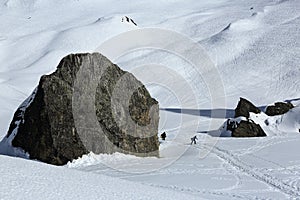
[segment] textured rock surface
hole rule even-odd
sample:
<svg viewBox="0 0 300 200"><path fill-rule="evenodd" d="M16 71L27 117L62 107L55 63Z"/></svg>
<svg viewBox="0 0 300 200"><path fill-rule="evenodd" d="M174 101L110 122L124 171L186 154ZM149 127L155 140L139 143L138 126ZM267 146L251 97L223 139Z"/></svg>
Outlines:
<svg viewBox="0 0 300 200"><path fill-rule="evenodd" d="M250 112L258 114L261 113L260 109L258 108L249 101L243 98L240 98L240 100L235 111L235 118L233 119L228 119L226 123L226 129L227 131L231 131L231 136L234 137L261 137L266 136L266 134L259 124L257 124L249 118L250 116Z"/></svg>
<svg viewBox="0 0 300 200"><path fill-rule="evenodd" d="M236 109L235 110L235 118L238 117L244 117L249 118L249 112L255 113L257 114L261 112L260 109L259 109L255 106L249 101L243 98L240 98L240 100L238 104Z"/></svg>
<svg viewBox="0 0 300 200"><path fill-rule="evenodd" d="M294 108L293 104L289 103L279 102L277 102L273 105L269 106L266 108L266 112L265 113L269 116L281 115L287 113L290 109Z"/></svg>
<svg viewBox="0 0 300 200"><path fill-rule="evenodd" d="M266 136L265 132L263 130L260 126L260 125L253 123L255 122L249 121L241 121L238 125L237 123L237 128L234 128L232 131L232 137L261 137Z"/></svg>
<svg viewBox="0 0 300 200"><path fill-rule="evenodd" d="M62 165L73 159L77 158L90 151L97 153L112 153L116 151L133 154L140 156L158 156L158 152L159 144L157 135L159 118L158 102L152 98L144 86L131 74L122 70L99 53L92 54L81 54L69 55L62 59L56 71L49 75L42 76L36 91L34 98L25 111L19 108L16 112L7 135L16 134L12 142L13 147L20 147L30 154L30 159L35 159L52 164ZM118 84L121 89L116 91L115 89ZM23 115L19 115L20 111Z"/></svg>

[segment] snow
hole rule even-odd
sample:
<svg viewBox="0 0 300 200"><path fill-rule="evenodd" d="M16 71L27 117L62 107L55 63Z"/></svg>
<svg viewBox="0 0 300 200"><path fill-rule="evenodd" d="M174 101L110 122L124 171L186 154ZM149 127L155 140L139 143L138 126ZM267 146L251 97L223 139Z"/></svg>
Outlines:
<svg viewBox="0 0 300 200"><path fill-rule="evenodd" d="M1 184L0 188L1 194L1 199L57 199L61 198L66 199L143 199L154 199L164 194L164 199L171 199L175 198L180 199L198 199L198 198L177 192L168 190L161 188L156 188L119 179L98 174L83 172L62 167L57 167L36 162L14 158L7 158L0 156L1 163L0 161ZM10 166L8 170L7 166Z"/></svg>
<svg viewBox="0 0 300 200"><path fill-rule="evenodd" d="M300 47L299 32L300 16L299 12L300 0L251 0L247 1L227 0L198 1L194 0L137 1L79 0L54 1L31 0L6 0L0 2L0 138L3 138L0 149L1 154L9 155L16 154L9 146L12 137L4 139L15 111L37 86L40 76L54 71L62 57L70 53L83 52L94 52L104 43L108 44L114 38L120 38L124 35L157 29L164 30L177 38L189 38L195 43L201 45L207 54L199 56L199 63L191 63L187 57L194 54L187 49L181 55L162 49L148 48L136 49L117 55L129 42L124 40L114 44L115 51L106 55L122 68L131 72L141 80L160 104L160 117L159 134L166 131L167 135L166 141L161 141L159 158L143 158L117 153L110 155L96 155L91 153L75 160L62 167L49 166L39 162L0 155L1 174L0 199L84 199L206 199L297 199L300 195L300 160L299 153L300 103L299 97L300 87ZM220 137L215 132L228 118L232 118L239 97L247 98L257 106L263 107L278 101L292 102L296 107L284 115L271 117L261 114L251 114L251 119L260 124L269 137L262 138L242 138ZM209 57L213 64L211 70L199 68L202 59ZM172 37L166 38L165 47L191 47L184 43L172 44ZM149 40L153 42L164 37L156 32ZM196 145L189 145L190 139L195 134L199 139ZM126 15L138 25L122 21ZM129 38L133 41L141 41L143 38Z"/></svg>
<svg viewBox="0 0 300 200"><path fill-rule="evenodd" d="M296 107L284 115L282 117L280 121L278 126L279 130L284 131L292 132L296 132L300 133L300 107Z"/></svg>
<svg viewBox="0 0 300 200"><path fill-rule="evenodd" d="M18 109L19 109L20 113L18 113L18 117L20 117L20 119L16 121L15 122L16 127L12 130L11 134L7 137L4 137L2 141L0 143L0 154L4 155L15 156L19 157L26 158L28 159L30 156L29 154L20 148L17 148L12 146L12 142L15 137L17 134L20 124L21 124L25 123L24 116L26 110L30 105L35 97L37 90L37 88L35 88L31 95L20 105Z"/></svg>

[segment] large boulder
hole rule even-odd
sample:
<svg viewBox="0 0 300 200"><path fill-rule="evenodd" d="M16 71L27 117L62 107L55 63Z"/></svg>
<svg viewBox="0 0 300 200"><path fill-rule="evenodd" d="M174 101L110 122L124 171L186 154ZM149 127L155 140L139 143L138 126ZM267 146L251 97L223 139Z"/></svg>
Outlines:
<svg viewBox="0 0 300 200"><path fill-rule="evenodd" d="M249 101L243 98L240 98L240 100L238 104L236 109L235 110L235 118L240 117L244 117L249 118L250 114L249 114L250 112L255 113L257 114L261 112L261 110L254 105Z"/></svg>
<svg viewBox="0 0 300 200"><path fill-rule="evenodd" d="M227 127L229 128L227 129L232 131L232 137L261 137L266 136L265 132L263 130L260 126L261 125L257 124L250 120L244 121L246 120L243 120L239 122L236 127Z"/></svg>
<svg viewBox="0 0 300 200"><path fill-rule="evenodd" d="M269 116L281 115L287 113L290 109L294 108L293 104L289 103L281 102L277 102L273 105L269 106L267 106L265 113Z"/></svg>
<svg viewBox="0 0 300 200"><path fill-rule="evenodd" d="M117 151L142 156L158 156L159 143L157 134L158 130L159 114L158 102L152 98L144 86L131 74L122 70L98 52L93 54L75 54L69 55L62 59L54 73L42 76L38 86L33 95L16 111L6 138L12 138L11 143L13 147L19 147L29 154L31 159L36 159L51 164L62 165L91 151L95 153L112 153Z"/></svg>

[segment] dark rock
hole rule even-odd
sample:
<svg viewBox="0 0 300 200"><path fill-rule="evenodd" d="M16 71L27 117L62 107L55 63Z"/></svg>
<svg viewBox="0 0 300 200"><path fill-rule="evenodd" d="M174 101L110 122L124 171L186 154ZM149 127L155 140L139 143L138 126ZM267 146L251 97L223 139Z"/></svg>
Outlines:
<svg viewBox="0 0 300 200"><path fill-rule="evenodd" d="M228 119L226 123L226 127L227 129L225 130L230 131L234 131L236 129L238 125L237 121L229 119Z"/></svg>
<svg viewBox="0 0 300 200"><path fill-rule="evenodd" d="M57 165L62 165L91 151L95 153L112 153L117 151L142 156L158 156L159 143L157 135L159 116L158 102L152 98L144 86L131 74L122 70L99 53L93 54L78 54L65 56L62 60L54 73L42 76L33 99L27 106L18 108L11 123L7 136L15 135L11 145L19 147L30 154L30 158Z"/></svg>
<svg viewBox="0 0 300 200"><path fill-rule="evenodd" d="M129 16L125 16L124 18L123 16L121 22L126 22L134 24L136 27L137 25L137 24L133 19L128 17Z"/></svg>
<svg viewBox="0 0 300 200"><path fill-rule="evenodd" d="M259 124L253 123L255 122L248 118L250 117L250 112L257 114L261 113L260 109L255 106L249 101L243 98L240 98L240 100L235 111L235 118L233 119L228 119L226 122L226 129L227 131L231 131L231 136L234 137L261 137L266 136L265 132L264 131ZM237 118L239 117L245 117L243 118Z"/></svg>
<svg viewBox="0 0 300 200"><path fill-rule="evenodd" d="M238 104L236 109L235 110L235 119L236 117L240 117L242 116L248 118L249 118L250 115L249 112L255 113L257 114L261 112L260 109L255 106L249 101L243 98L240 98L240 100Z"/></svg>
<svg viewBox="0 0 300 200"><path fill-rule="evenodd" d="M289 103L279 102L277 102L273 105L269 106L266 108L266 112L265 113L269 116L281 115L287 113L290 109L294 108L293 104Z"/></svg>
<svg viewBox="0 0 300 200"><path fill-rule="evenodd" d="M232 137L261 137L266 136L265 132L263 130L260 126L261 125L256 124L252 121L248 120L250 121L242 121L238 124L237 128L235 128L232 132Z"/></svg>

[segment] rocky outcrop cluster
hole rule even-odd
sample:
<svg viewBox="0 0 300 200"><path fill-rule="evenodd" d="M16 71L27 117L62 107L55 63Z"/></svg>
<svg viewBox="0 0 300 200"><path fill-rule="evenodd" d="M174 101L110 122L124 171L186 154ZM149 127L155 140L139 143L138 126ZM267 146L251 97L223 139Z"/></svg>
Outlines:
<svg viewBox="0 0 300 200"><path fill-rule="evenodd" d="M240 100L235 111L235 118L237 119L228 120L227 123L227 130L231 131L231 136L234 137L261 137L266 136L266 134L259 124L257 124L252 120L250 118L250 112L257 114L261 113L261 110L254 105L249 101L243 98L240 98Z"/></svg>

